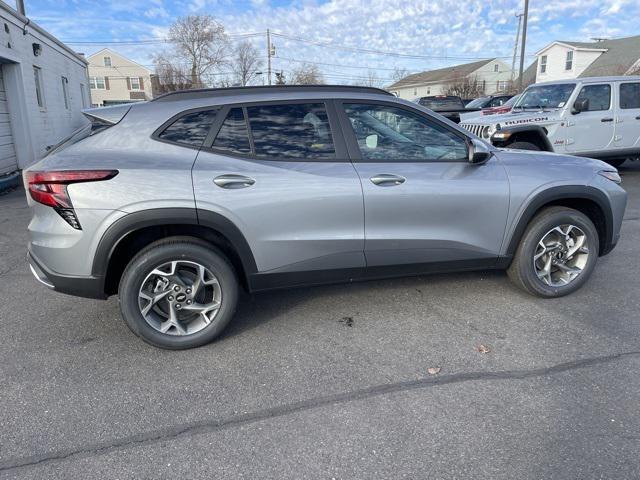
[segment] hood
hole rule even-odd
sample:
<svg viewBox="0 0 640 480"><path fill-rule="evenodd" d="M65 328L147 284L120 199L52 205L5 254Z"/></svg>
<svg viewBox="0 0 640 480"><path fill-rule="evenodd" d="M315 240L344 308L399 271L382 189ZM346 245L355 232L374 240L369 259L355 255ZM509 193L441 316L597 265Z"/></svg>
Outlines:
<svg viewBox="0 0 640 480"><path fill-rule="evenodd" d="M460 123L468 123L474 125L481 125L486 126L499 124L502 126L515 126L529 123L543 125L559 121L562 117L562 110L555 110L535 111L530 110L526 111L517 110L502 114L497 114L485 116L479 116L471 118L466 118Z"/></svg>

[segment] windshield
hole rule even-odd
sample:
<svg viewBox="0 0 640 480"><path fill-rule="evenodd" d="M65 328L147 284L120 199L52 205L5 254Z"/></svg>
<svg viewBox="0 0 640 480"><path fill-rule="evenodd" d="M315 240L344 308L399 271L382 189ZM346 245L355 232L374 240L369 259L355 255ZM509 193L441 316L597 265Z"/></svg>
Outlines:
<svg viewBox="0 0 640 480"><path fill-rule="evenodd" d="M461 109L465 108L463 102L459 97L453 96L449 96L445 97L424 97L420 98L419 103L421 105L432 110L445 109L451 108L454 109Z"/></svg>
<svg viewBox="0 0 640 480"><path fill-rule="evenodd" d="M531 108L560 108L564 107L576 85L574 84L558 84L556 85L548 85L532 86L526 89L517 103L513 108L520 108L524 109Z"/></svg>
<svg viewBox="0 0 640 480"><path fill-rule="evenodd" d="M466 105L466 108L483 108L489 99L489 97L481 97L474 100L473 100Z"/></svg>

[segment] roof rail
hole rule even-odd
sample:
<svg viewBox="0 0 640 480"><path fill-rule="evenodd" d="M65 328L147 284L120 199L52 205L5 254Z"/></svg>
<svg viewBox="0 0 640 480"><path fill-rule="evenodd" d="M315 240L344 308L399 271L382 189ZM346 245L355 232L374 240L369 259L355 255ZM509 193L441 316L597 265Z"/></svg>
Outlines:
<svg viewBox="0 0 640 480"><path fill-rule="evenodd" d="M309 91L328 92L355 91L353 92L370 93L392 95L390 92L379 88L347 85L276 85L272 86L227 87L223 88L210 88L183 90L166 93L151 100L153 102L173 101L211 97L217 97L238 94L245 94L275 92L305 92Z"/></svg>

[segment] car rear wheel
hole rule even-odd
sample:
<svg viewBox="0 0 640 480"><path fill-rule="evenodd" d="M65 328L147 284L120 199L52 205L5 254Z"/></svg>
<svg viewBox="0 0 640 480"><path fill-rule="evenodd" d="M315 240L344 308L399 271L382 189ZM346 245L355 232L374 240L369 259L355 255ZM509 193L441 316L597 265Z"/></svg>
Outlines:
<svg viewBox="0 0 640 480"><path fill-rule="evenodd" d="M207 243L188 237L173 237L150 244L134 257L128 265L121 279L119 287L119 299L122 316L131 330L146 342L158 347L169 349L185 349L200 346L210 342L218 336L231 319L235 310L238 294L238 284L232 266L223 254Z"/></svg>
<svg viewBox="0 0 640 480"><path fill-rule="evenodd" d="M521 240L512 263L508 270L509 276L514 283L530 293L542 297L560 297L578 290L587 280L595 267L599 251L599 242L597 230L590 219L581 212L564 207L550 207L537 214L527 228Z"/></svg>

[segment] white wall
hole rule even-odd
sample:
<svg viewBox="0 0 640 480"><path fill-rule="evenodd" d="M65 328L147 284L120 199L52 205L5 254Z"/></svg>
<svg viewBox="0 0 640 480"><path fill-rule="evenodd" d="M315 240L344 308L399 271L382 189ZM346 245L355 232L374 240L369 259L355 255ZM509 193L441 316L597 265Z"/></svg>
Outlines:
<svg viewBox="0 0 640 480"><path fill-rule="evenodd" d="M542 51L537 55L538 61L538 68L536 76L536 82L542 82L576 78L597 58L603 53L595 51L576 50L560 44L552 44L551 46ZM574 50L573 57L573 66L571 70L565 70L567 51ZM547 55L547 65L545 73L541 73L541 57Z"/></svg>
<svg viewBox="0 0 640 480"><path fill-rule="evenodd" d="M511 77L511 67L501 60L496 60L488 63L471 74L473 76L477 78L478 82L484 82L486 95L495 93L498 88L498 81L509 81ZM439 83L419 84L407 86L390 90L393 93L401 98L411 100L418 97L433 95L445 95L450 85L446 82L437 82ZM498 72L495 72L495 65L498 65Z"/></svg>
<svg viewBox="0 0 640 480"><path fill-rule="evenodd" d="M66 49L32 23L26 26L27 35L23 35L22 27L27 20L5 4L0 1L0 61L3 65L11 121L19 167L24 168L41 158L46 152L46 147L58 143L87 121L79 110L90 107L88 79L86 65L83 60ZM44 95L44 108L39 108L36 97L35 80L33 66L40 66L43 79ZM63 75L68 81L68 108L65 108L62 81ZM37 42L41 47L41 53L35 57L32 44ZM81 91L81 85L84 85L84 100ZM9 32L5 32L5 25Z"/></svg>

